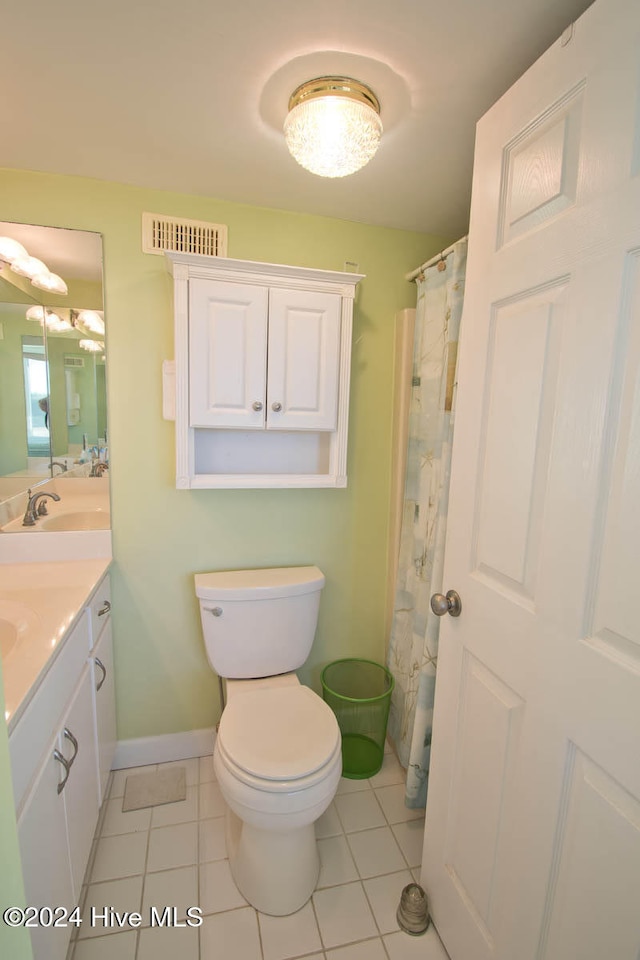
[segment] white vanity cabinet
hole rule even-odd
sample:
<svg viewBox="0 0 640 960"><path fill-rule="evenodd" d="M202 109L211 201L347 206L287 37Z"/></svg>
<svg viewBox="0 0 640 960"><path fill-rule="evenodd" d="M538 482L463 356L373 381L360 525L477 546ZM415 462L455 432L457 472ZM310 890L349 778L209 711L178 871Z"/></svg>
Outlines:
<svg viewBox="0 0 640 960"><path fill-rule="evenodd" d="M60 646L57 656L10 733L9 742L20 847L27 904L31 906L73 909L78 903L104 792L106 763L110 765L115 747L115 717L110 624L107 619L93 635L93 620L109 592L108 574L101 582ZM35 960L64 960L74 926L64 927L38 926L30 929ZM103 673L97 666L97 659L104 663L110 683L105 680L97 692Z"/></svg>
<svg viewBox="0 0 640 960"><path fill-rule="evenodd" d="M242 487L345 486L353 302L360 275L219 258L197 257L167 253L174 280L176 458L178 487Z"/></svg>

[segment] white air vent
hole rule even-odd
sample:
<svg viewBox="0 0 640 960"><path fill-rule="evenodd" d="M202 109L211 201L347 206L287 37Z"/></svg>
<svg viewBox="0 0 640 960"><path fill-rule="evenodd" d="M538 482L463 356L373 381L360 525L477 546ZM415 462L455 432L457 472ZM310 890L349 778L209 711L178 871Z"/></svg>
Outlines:
<svg viewBox="0 0 640 960"><path fill-rule="evenodd" d="M79 356L70 356L64 355L64 368L79 368L84 367L84 358Z"/></svg>
<svg viewBox="0 0 640 960"><path fill-rule="evenodd" d="M143 252L151 254L162 254L166 251L211 256L225 257L227 249L227 226L206 222L147 213L142 213L142 244Z"/></svg>

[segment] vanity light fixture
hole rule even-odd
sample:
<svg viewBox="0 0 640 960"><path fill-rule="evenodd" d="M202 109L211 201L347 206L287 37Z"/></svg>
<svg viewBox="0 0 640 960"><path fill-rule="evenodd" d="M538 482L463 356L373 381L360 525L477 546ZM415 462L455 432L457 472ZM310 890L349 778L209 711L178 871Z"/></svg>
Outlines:
<svg viewBox="0 0 640 960"><path fill-rule="evenodd" d="M0 237L0 260L11 264L17 259L23 257L28 257L28 253L24 246L14 239L4 236Z"/></svg>
<svg viewBox="0 0 640 960"><path fill-rule="evenodd" d="M32 306L26 312L26 319L39 322L43 326L46 324L47 329L53 332L62 332L73 329L70 320L47 308L40 306Z"/></svg>
<svg viewBox="0 0 640 960"><path fill-rule="evenodd" d="M29 279L33 286L42 290L60 295L68 295L67 283L58 275L51 272L44 262L37 258L29 255L25 247L13 238L2 236L0 240L0 261L6 261L14 273Z"/></svg>
<svg viewBox="0 0 640 960"><path fill-rule="evenodd" d="M327 76L305 82L296 89L289 100L289 112L284 123L284 135L289 150L296 161L307 170L319 176L334 178L350 175L365 166L376 153L382 133L379 101L373 92L364 84L351 78Z"/></svg>
<svg viewBox="0 0 640 960"><path fill-rule="evenodd" d="M32 285L39 289L61 295L68 295L68 288L66 283L60 276L46 269L42 272L31 278Z"/></svg>
<svg viewBox="0 0 640 960"><path fill-rule="evenodd" d="M45 322L46 318L46 312L44 306L33 306L27 309L26 314L26 319L34 321L40 322L41 326Z"/></svg>
<svg viewBox="0 0 640 960"><path fill-rule="evenodd" d="M78 343L81 348L93 353L103 352L105 348L105 342L88 339L83 339L78 341Z"/></svg>
<svg viewBox="0 0 640 960"><path fill-rule="evenodd" d="M72 324L81 326L88 331L103 336L105 332L105 327L103 317L101 311L83 309L77 312L72 310Z"/></svg>
<svg viewBox="0 0 640 960"><path fill-rule="evenodd" d="M11 267L12 272L25 277L31 280L36 276L49 271L45 264L37 258L31 256L27 254L16 258L11 263Z"/></svg>

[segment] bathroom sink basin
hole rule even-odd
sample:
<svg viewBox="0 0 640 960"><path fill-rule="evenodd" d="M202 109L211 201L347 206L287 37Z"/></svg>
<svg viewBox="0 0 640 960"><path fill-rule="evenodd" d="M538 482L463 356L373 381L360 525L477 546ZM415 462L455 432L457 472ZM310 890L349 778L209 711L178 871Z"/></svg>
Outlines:
<svg viewBox="0 0 640 960"><path fill-rule="evenodd" d="M44 518L39 524L40 530L53 531L73 531L102 530L110 528L110 512L105 510L81 510L73 512L61 513L57 515Z"/></svg>
<svg viewBox="0 0 640 960"><path fill-rule="evenodd" d="M39 618L36 613L27 606L21 603L0 599L0 656L5 660L20 641L27 637L29 633L37 629L40 623Z"/></svg>

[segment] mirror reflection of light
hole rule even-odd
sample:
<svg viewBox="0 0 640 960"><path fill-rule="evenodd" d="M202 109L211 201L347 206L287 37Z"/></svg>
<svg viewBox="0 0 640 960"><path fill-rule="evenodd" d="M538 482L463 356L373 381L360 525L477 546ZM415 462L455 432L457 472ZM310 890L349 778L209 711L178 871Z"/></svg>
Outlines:
<svg viewBox="0 0 640 960"><path fill-rule="evenodd" d="M53 292L60 295L68 295L68 288L66 283L60 276L46 269L42 272L31 278L32 285L37 288L49 292Z"/></svg>
<svg viewBox="0 0 640 960"><path fill-rule="evenodd" d="M105 328L104 321L100 312L93 310L83 310L78 311L77 320L86 330L103 336L105 332Z"/></svg>
<svg viewBox="0 0 640 960"><path fill-rule="evenodd" d="M23 257L28 257L28 253L25 247L17 241L3 235L0 239L0 260L7 262L11 264L17 259Z"/></svg>
<svg viewBox="0 0 640 960"><path fill-rule="evenodd" d="M104 342L86 339L84 339L79 341L79 346L87 351L97 353L105 350L105 346Z"/></svg>
<svg viewBox="0 0 640 960"><path fill-rule="evenodd" d="M34 276L48 272L48 268L44 262L34 257L28 255L16 258L11 264L10 269L18 275L26 277L31 280Z"/></svg>

